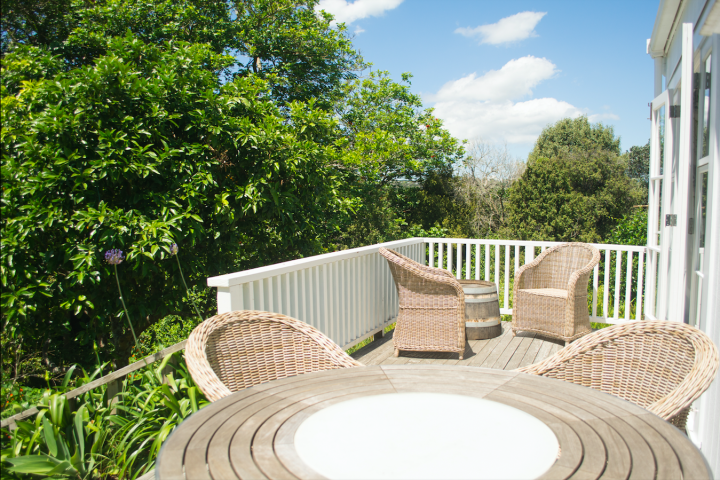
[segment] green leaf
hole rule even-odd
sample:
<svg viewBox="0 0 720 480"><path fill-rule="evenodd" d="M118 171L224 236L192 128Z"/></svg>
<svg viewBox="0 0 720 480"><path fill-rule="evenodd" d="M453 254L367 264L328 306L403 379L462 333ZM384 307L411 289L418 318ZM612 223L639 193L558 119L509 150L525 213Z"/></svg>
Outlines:
<svg viewBox="0 0 720 480"><path fill-rule="evenodd" d="M63 388L67 388L70 380L75 369L77 365L72 365L68 370L64 376L63 380L62 385Z"/></svg>
<svg viewBox="0 0 720 480"><path fill-rule="evenodd" d="M39 455L29 455L13 458L7 458L6 461L12 465L8 470L15 473L20 473L40 475L49 475L58 466L63 463L56 459L43 454Z"/></svg>
<svg viewBox="0 0 720 480"><path fill-rule="evenodd" d="M55 434L51 425L47 418L43 417L42 419L43 431L46 446L47 446L50 453L53 457L57 457L58 453L57 443L56 441Z"/></svg>
<svg viewBox="0 0 720 480"><path fill-rule="evenodd" d="M86 407L82 404L75 414L74 422L76 437L77 435L77 444L80 458L84 460L85 454L85 434L83 426L84 426L84 416L86 412Z"/></svg>

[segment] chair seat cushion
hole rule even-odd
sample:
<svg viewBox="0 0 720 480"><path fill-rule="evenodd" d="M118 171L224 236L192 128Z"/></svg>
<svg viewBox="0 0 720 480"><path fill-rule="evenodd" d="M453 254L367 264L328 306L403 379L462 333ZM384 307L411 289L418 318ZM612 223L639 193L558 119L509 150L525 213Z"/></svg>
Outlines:
<svg viewBox="0 0 720 480"><path fill-rule="evenodd" d="M568 296L568 291L563 289L544 288L546 289L520 289L519 291L523 293L534 295L543 296L566 299Z"/></svg>

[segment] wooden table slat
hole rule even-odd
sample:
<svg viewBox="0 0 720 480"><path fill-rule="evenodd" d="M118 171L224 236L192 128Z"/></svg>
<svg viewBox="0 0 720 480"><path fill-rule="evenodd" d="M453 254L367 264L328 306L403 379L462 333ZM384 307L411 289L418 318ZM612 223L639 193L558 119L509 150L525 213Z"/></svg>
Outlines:
<svg viewBox="0 0 720 480"><path fill-rule="evenodd" d="M278 380L247 389L213 403L183 422L165 443L159 457L156 470L157 478L178 480L251 478L292 479L318 478L319 474L299 458L294 446L295 433L301 424L314 413L337 403L369 395L410 392L434 392L459 394L498 402L526 412L547 425L557 437L560 448L558 459L541 478L595 479L602 478L634 479L657 478L710 479L711 475L703 456L682 433L660 418L629 402L597 391L561 381L529 375L510 370L488 369L471 366L473 360L483 364L505 362L504 367L519 365L532 356L548 355L559 346L546 342L539 345L537 338L504 336L468 346L477 350L470 362L454 364L446 359L405 356L396 359L396 363L321 372ZM427 361L428 365L407 365L410 360Z"/></svg>

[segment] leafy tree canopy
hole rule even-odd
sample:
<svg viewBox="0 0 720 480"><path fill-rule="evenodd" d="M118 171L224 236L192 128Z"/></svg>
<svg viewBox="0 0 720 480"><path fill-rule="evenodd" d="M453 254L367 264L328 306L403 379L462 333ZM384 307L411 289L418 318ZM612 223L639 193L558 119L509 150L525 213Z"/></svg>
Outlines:
<svg viewBox="0 0 720 480"><path fill-rule="evenodd" d="M355 214L350 223L344 225L337 241L339 246L357 246L402 238L410 220L432 228L433 223L424 221L426 195L423 188L429 178L452 173L452 167L462 158L464 151L463 145L451 136L442 126L442 122L433 115L432 109L423 109L421 99L410 91L410 73L403 74L401 83L393 81L385 71L371 72L367 78L354 80L344 85L342 99L336 104L335 113L340 125L338 147L343 152L337 167L345 176L344 187L348 197L354 199Z"/></svg>
<svg viewBox="0 0 720 480"><path fill-rule="evenodd" d="M117 267L128 305L138 331L168 314L184 312L183 292L178 285L174 262L168 260L170 244L177 242L192 284L203 285L206 277L321 252L322 242L345 207L331 166L338 156L332 143L336 122L312 103L291 103L283 114L271 99L268 82L249 76L221 84L218 74L235 62L204 44L172 42L154 46L130 35L107 41L107 53L90 65L62 71L63 60L36 47L22 46L5 56L2 68L2 259L1 266L3 321L10 332L28 339L77 343L76 355L95 340L103 347L112 334L120 361L126 360L131 341L122 317L113 272L102 260L104 251L118 247L126 252L128 262ZM316 221L329 212L326 222Z"/></svg>
<svg viewBox="0 0 720 480"><path fill-rule="evenodd" d="M626 159L619 155L619 141L614 138L611 128L600 125L590 125L584 116L577 119L565 119L545 129L538 139L525 171L510 189L509 225L518 238L537 240L599 242L610 234L618 219L627 213L633 202L633 190L629 179L625 174L627 167ZM543 156L540 152L549 153L549 157Z"/></svg>
<svg viewBox="0 0 720 480"><path fill-rule="evenodd" d="M354 70L364 66L361 58L353 48L343 25L331 29L331 15L315 15L316 0L105 0L89 3L82 0L47 0L32 2L10 0L2 5L3 52L9 51L15 43L47 47L65 60L66 68L91 64L97 58L106 54L111 38L125 35L129 32L146 42L157 45L170 41L182 41L209 44L215 53L232 55L235 59L231 70L233 76L259 75L271 82L273 96L284 105L295 100L316 99L323 108L329 108L340 93L339 88L344 80L355 78Z"/></svg>
<svg viewBox="0 0 720 480"><path fill-rule="evenodd" d="M344 86L343 101L337 104L336 111L345 141L344 149L346 153L343 159L344 166L357 171L363 179L384 184L399 180L415 181L421 180L431 172L453 165L460 161L464 154L464 147L442 127L442 121L433 116L433 109L422 109L421 98L410 91L410 73L402 74L402 83L395 83L386 71L373 71L368 78L351 81Z"/></svg>
<svg viewBox="0 0 720 480"><path fill-rule="evenodd" d="M600 124L590 124L586 115L573 119L569 118L563 119L551 126L546 127L539 136L533 149L528 156L528 164L532 162L539 157L552 158L571 154L596 151L605 151L611 154L620 155L620 139L614 137L613 127Z"/></svg>

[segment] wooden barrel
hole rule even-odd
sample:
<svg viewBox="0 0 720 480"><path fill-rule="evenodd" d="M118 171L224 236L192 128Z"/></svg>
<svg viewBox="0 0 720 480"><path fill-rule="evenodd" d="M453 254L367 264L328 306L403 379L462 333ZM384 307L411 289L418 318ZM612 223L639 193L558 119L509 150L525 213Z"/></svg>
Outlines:
<svg viewBox="0 0 720 480"><path fill-rule="evenodd" d="M466 332L468 340L477 340L493 338L499 336L502 332L498 294L496 285L490 282L475 280L460 280L465 296L465 306Z"/></svg>

